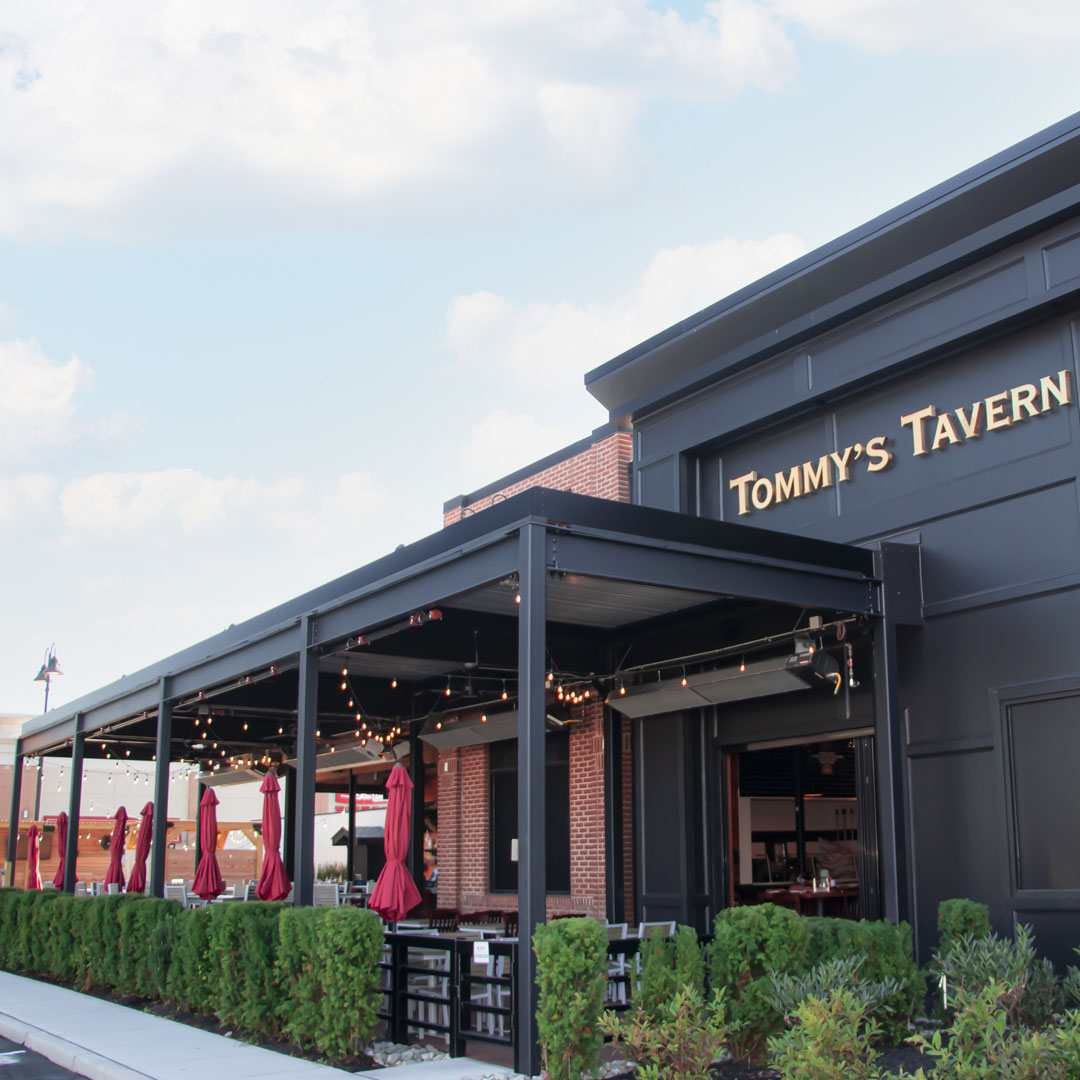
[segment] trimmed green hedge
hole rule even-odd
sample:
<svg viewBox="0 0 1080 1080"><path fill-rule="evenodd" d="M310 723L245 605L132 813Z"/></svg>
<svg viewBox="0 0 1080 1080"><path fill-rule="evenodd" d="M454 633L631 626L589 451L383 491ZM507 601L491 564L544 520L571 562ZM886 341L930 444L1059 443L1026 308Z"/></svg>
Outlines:
<svg viewBox="0 0 1080 1080"><path fill-rule="evenodd" d="M897 1044L908 1037L910 1022L922 1006L926 992L926 980L915 961L911 927L905 922L896 925L886 921L857 921L835 918L808 918L811 935L810 961L812 966L836 958L862 958L857 975L858 981L877 982L890 978L896 980L900 990L869 1015L880 1028L883 1041Z"/></svg>
<svg viewBox="0 0 1080 1080"><path fill-rule="evenodd" d="M536 956L539 999L537 1014L538 1032L547 1080L578 1080L597 1069L603 1038L600 1023L606 982L607 940L603 924L589 917L571 917L536 926L533 938L533 950Z"/></svg>
<svg viewBox="0 0 1080 1080"><path fill-rule="evenodd" d="M132 895L77 899L62 892L0 889L0 969L72 982L78 990L98 987L131 996L171 1001L187 1011L215 1017L228 1026L266 1035L282 1035L303 1046L314 1045L334 1059L357 1052L370 1042L380 997L378 964L383 948L382 924L372 911L348 908L294 908L259 902L236 902L186 910L174 902Z"/></svg>

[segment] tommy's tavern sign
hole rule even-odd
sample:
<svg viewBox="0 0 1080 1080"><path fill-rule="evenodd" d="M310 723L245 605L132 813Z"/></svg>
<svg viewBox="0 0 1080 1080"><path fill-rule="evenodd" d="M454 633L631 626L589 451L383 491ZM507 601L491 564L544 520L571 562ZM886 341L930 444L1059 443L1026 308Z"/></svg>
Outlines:
<svg viewBox="0 0 1080 1080"><path fill-rule="evenodd" d="M908 430L912 456L925 456L953 444L977 439L985 432L999 431L1075 401L1067 368L1052 376L1043 376L1038 384L1026 383L941 414L933 404L900 417L900 426ZM877 436L766 476L751 471L729 481L729 489L737 492L739 516L745 516L850 480L861 461L867 473L879 473L894 461L894 453L888 449L889 436Z"/></svg>

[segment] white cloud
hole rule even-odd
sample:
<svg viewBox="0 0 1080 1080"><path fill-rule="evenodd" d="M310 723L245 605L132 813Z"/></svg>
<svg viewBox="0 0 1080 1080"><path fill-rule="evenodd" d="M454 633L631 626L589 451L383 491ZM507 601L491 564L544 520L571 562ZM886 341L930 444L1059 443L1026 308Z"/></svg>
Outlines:
<svg viewBox="0 0 1080 1080"><path fill-rule="evenodd" d="M77 391L87 380L89 372L75 355L65 364L57 364L46 356L37 341L32 339L0 342L0 437L0 458L20 456L41 446L69 441L74 435L74 399Z"/></svg>
<svg viewBox="0 0 1080 1080"><path fill-rule="evenodd" d="M637 0L492 3L472 0L449 6L434 0L418 0L406 8L364 0L319 0L301 5L245 0L223 5L213 0L149 0L136 6L114 0L76 6L45 0L7 11L0 46L0 112L5 118L0 160L0 232L117 228L116 221L148 202L153 226L225 205L352 204L410 183L445 186L456 179L503 181L508 167L535 173L536 159L507 161L506 145L544 145L530 134L548 134L561 158L594 169L615 163L640 102L659 98L717 102L749 86L774 89L791 77L798 61L773 13L750 0L718 0L695 19L653 10Z"/></svg>
<svg viewBox="0 0 1080 1080"><path fill-rule="evenodd" d="M783 21L801 24L818 36L872 52L890 54L906 49L923 49L933 52L953 54L1003 49L1013 52L1024 48L1073 47L1080 36L1080 7L1072 0L1033 0L1023 4L1010 0L986 0L975 7L969 0L764 0L762 8Z"/></svg>
<svg viewBox="0 0 1080 1080"><path fill-rule="evenodd" d="M294 498L297 492L296 482L285 481L267 487L253 480L230 477L215 480L192 469L174 468L151 473L101 473L71 481L61 492L60 505L65 523L71 530L126 534L164 523L178 526L185 533L201 532L221 523L228 514L248 513L255 509L269 510L282 499Z"/></svg>
<svg viewBox="0 0 1080 1080"><path fill-rule="evenodd" d="M461 491L466 491L483 485L556 451L582 437L585 431L571 426L547 423L529 414L511 412L497 407L472 427L459 450Z"/></svg>
<svg viewBox="0 0 1080 1080"><path fill-rule="evenodd" d="M46 474L36 473L27 473L9 477L0 477L0 522L6 523L29 518L46 510L51 506L56 488L55 478Z"/></svg>
<svg viewBox="0 0 1080 1080"><path fill-rule="evenodd" d="M447 308L446 336L463 367L531 387L579 394L582 373L804 253L804 244L791 235L778 235L759 242L727 238L700 246L686 245L658 251L632 287L612 302L583 304L566 301L536 301L518 304L486 291L456 297Z"/></svg>

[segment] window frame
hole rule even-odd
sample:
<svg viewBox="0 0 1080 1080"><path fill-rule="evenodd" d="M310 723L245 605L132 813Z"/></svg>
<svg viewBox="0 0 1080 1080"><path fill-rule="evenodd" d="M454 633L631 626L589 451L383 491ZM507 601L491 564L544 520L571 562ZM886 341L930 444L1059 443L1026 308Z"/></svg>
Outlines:
<svg viewBox="0 0 1080 1080"><path fill-rule="evenodd" d="M990 689L991 711L995 715L998 733L1001 774L1003 782L1008 854L1009 893L1012 898L1012 906L1017 915L1027 912L1075 910L1080 904L1080 889L1022 888L1019 817L1014 758L1014 743L1011 710L1016 706L1064 698L1074 698L1080 711L1080 673L994 688Z"/></svg>

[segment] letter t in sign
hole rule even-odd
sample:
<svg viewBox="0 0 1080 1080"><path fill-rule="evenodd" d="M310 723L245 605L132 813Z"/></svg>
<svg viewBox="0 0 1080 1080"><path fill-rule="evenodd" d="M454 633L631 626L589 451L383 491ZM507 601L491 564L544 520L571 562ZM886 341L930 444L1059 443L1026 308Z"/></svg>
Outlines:
<svg viewBox="0 0 1080 1080"><path fill-rule="evenodd" d="M924 422L928 419L936 416L936 406L930 405L916 412L901 416L901 425L907 427L911 427L913 440L913 456L919 456L930 453L926 446Z"/></svg>
<svg viewBox="0 0 1080 1080"><path fill-rule="evenodd" d="M752 471L739 477L732 479L729 483L729 490L738 489L739 516L749 515L750 511L748 500L750 485L757 480L757 471Z"/></svg>

